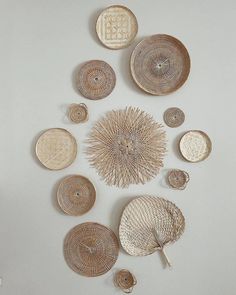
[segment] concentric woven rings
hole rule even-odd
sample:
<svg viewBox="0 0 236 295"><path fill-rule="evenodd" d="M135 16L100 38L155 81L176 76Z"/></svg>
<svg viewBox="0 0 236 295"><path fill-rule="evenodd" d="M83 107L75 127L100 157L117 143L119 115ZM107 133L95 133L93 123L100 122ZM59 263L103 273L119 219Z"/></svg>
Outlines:
<svg viewBox="0 0 236 295"><path fill-rule="evenodd" d="M53 170L59 170L68 167L75 160L77 153L77 144L75 138L67 130L59 128L53 128L45 131L38 139L36 145L36 154L40 162L47 168Z"/></svg>
<svg viewBox="0 0 236 295"><path fill-rule="evenodd" d="M64 256L67 263L70 268L74 271L80 274L85 276L92 277L98 276L103 274L110 270L115 263L118 257L119 249L119 243L117 238L113 231L106 227L100 224L91 222L87 222L78 225L71 229L66 236L64 242Z"/></svg>
<svg viewBox="0 0 236 295"><path fill-rule="evenodd" d="M167 244L172 243L179 239L184 231L185 225L184 217L179 208L171 202L162 198L149 196L143 196L134 199L124 209L121 219L119 229L119 234L121 245L128 254L135 256L143 256L151 254L160 249L160 243L158 243L156 238L158 235L158 241L164 246Z"/></svg>
<svg viewBox="0 0 236 295"><path fill-rule="evenodd" d="M166 125L172 128L174 128L178 127L183 124L184 120L185 120L185 116L184 112L180 109L176 107L171 107L173 108L168 108L164 113L163 118Z"/></svg>
<svg viewBox="0 0 236 295"><path fill-rule="evenodd" d="M165 95L177 90L184 84L188 77L190 70L190 58L187 50L183 44L177 39L171 36L162 34L157 34L143 39L134 49L130 60L131 74L136 84L144 91L153 95Z"/></svg>
<svg viewBox="0 0 236 295"><path fill-rule="evenodd" d="M94 204L96 197L96 193L95 189L93 185L86 177L78 175L73 175L63 179L60 183L57 192L57 199L60 206L63 211L69 215L75 215L73 216L81 215L85 213L91 209Z"/></svg>
<svg viewBox="0 0 236 295"><path fill-rule="evenodd" d="M205 132L198 130L190 130L185 133L181 138L179 144L179 148L181 155L182 153L183 158L190 162L199 162L205 160L210 154L212 149L212 145L211 141L209 137Z"/></svg>
<svg viewBox="0 0 236 295"><path fill-rule="evenodd" d="M69 117L71 121L78 124L84 122L88 120L88 110L87 106L83 103L79 103L81 104L71 104L69 108Z"/></svg>
<svg viewBox="0 0 236 295"><path fill-rule="evenodd" d="M125 269L121 269L120 271L116 272L114 279L114 281L115 285L119 288L124 292L127 293L131 293L133 289L133 288L137 283L135 276L129 271Z"/></svg>
<svg viewBox="0 0 236 295"><path fill-rule="evenodd" d="M135 16L131 10L124 6L118 5L114 5L109 7L102 11L102 12L99 16L96 23L96 31L99 39L103 45L110 49L119 49L124 48L130 45L134 39L137 33L138 29L138 25L137 20Z"/></svg>
<svg viewBox="0 0 236 295"><path fill-rule="evenodd" d="M168 173L167 177L169 184L172 188L179 189L181 190L184 189L189 181L189 174L183 170L173 169Z"/></svg>
<svg viewBox="0 0 236 295"><path fill-rule="evenodd" d="M77 81L77 85L78 89L83 96L89 99L96 100L104 98L110 94L113 90L115 86L116 82L116 76L114 71L111 66L104 61L98 60L91 60L82 65L78 73Z"/></svg>

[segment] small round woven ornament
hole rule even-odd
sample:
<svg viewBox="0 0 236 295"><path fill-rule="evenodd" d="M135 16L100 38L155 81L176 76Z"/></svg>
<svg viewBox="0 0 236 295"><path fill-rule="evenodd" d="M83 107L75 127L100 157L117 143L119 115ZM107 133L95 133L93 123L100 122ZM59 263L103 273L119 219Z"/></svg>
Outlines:
<svg viewBox="0 0 236 295"><path fill-rule="evenodd" d="M69 117L71 121L78 124L79 123L86 122L88 119L88 110L87 106L83 103L79 103L81 104L71 104L69 108Z"/></svg>
<svg viewBox="0 0 236 295"><path fill-rule="evenodd" d="M185 189L186 186L189 181L189 174L183 170L173 169L168 173L167 178L170 186L173 188L182 190Z"/></svg>
<svg viewBox="0 0 236 295"><path fill-rule="evenodd" d="M36 154L39 160L43 165L49 169L54 170L59 170L68 167L75 160L77 152L77 144L75 138L67 130L59 128L52 128L44 132L38 139L36 146Z"/></svg>
<svg viewBox="0 0 236 295"><path fill-rule="evenodd" d="M171 202L162 198L149 196L142 196L131 201L125 208L122 215L119 228L119 235L122 246L127 253L134 256L143 256L151 254L158 250L162 251L167 263L170 267L171 263L165 253L164 248L165 245L172 243L178 240L184 231L185 223L184 217L179 209Z"/></svg>
<svg viewBox="0 0 236 295"><path fill-rule="evenodd" d="M138 29L138 25L137 20L135 16L130 9L124 6L118 5L114 5L109 7L102 11L97 20L96 26L96 30L98 37L103 44L107 47L111 49L120 49L126 47L130 45L134 39L137 33Z"/></svg>
<svg viewBox="0 0 236 295"><path fill-rule="evenodd" d="M125 269L121 269L120 271L116 272L115 276L114 277L114 281L115 285L119 288L125 293L130 293L133 291L133 287L137 284L137 281L134 275L129 271Z"/></svg>
<svg viewBox="0 0 236 295"><path fill-rule="evenodd" d="M187 132L181 137L179 144L179 148L182 155L187 161L192 162L199 162L204 160L210 155L212 148L212 144L210 139L208 135L202 131L198 130L191 130Z"/></svg>
<svg viewBox="0 0 236 295"><path fill-rule="evenodd" d="M99 276L109 271L115 263L118 257L119 249L119 243L116 236L113 231L106 227L100 224L91 222L87 222L78 225L71 229L66 236L64 242L64 256L67 263L70 268L74 271L80 274L85 276L92 277Z"/></svg>
<svg viewBox="0 0 236 295"><path fill-rule="evenodd" d="M57 199L60 206L62 210L66 213L70 215L75 215L73 216L81 215L85 213L91 209L94 204L96 197L96 192L94 187L92 183L88 179L83 176L77 175L73 175L63 179L60 184L57 191Z"/></svg>
<svg viewBox="0 0 236 295"><path fill-rule="evenodd" d="M114 71L111 66L104 61L98 60L92 60L85 63L80 69L78 73L77 81L77 85L78 89L83 96L89 99L96 100L104 98L110 94L113 90L115 86L116 82L116 76Z"/></svg>
<svg viewBox="0 0 236 295"><path fill-rule="evenodd" d="M163 117L166 124L168 126L172 128L174 128L178 127L183 124L183 123L185 119L185 115L184 113L181 109L174 107L170 108L168 108L164 113Z"/></svg>

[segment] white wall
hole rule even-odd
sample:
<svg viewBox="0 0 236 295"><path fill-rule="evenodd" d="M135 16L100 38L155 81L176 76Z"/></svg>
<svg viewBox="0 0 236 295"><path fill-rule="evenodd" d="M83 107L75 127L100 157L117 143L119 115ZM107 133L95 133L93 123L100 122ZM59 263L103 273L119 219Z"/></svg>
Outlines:
<svg viewBox="0 0 236 295"><path fill-rule="evenodd" d="M0 122L1 136L0 171L0 275L2 282L0 293L4 295L79 294L118 294L112 283L112 273L119 268L128 268L137 276L138 284L134 294L150 294L212 295L236 293L235 267L236 252L235 248L236 238L235 223L236 219L235 170L236 161L235 150L235 117L236 41L235 36L236 14L236 2L232 0L178 0L157 1L153 0L130 0L117 2L126 5L136 14L139 24L137 40L126 50L112 51L103 47L97 40L94 29L96 17L101 9L116 2L104 0L97 1L67 0L0 0ZM139 195L145 193L163 196L175 202L183 211L187 224L183 237L175 244L166 249L175 267L171 271L164 269L158 254L138 258L129 256L122 251L113 270L103 276L95 278L85 278L72 272L65 263L62 252L63 239L68 230L77 224L87 221L96 221L108 226L116 231L121 210L131 196ZM162 121L162 115L165 109L171 106L178 106L186 112L186 123L177 129L167 129L169 141L169 153L165 160L165 168L157 178L147 184L123 189L107 186L99 178L95 170L90 168L83 152L85 138L92 125L105 111L127 105L138 106L153 115L158 121ZM155 33L167 33L180 39L188 48L193 64L188 82L177 92L165 97L153 97L141 92L131 80L128 65L130 53L139 39ZM75 135L79 143L79 154L75 162L65 170L54 172L42 168L35 159L34 144L39 132L50 127L65 127ZM90 59L103 59L112 65L117 75L117 84L113 93L106 99L94 102L85 99L76 93L72 84L73 72L79 64ZM59 212L55 200L55 191L59 180L66 175L78 173L89 177L97 188L97 201L92 210L82 217L69 217ZM189 129L202 129L210 135L213 143L213 151L209 159L197 164L189 164L179 157L176 150L176 140L180 134ZM162 180L165 169L174 167L188 170L192 179L185 191L175 191L162 186ZM72 102L84 102L88 105L91 119L88 123L75 126L65 120L65 109Z"/></svg>

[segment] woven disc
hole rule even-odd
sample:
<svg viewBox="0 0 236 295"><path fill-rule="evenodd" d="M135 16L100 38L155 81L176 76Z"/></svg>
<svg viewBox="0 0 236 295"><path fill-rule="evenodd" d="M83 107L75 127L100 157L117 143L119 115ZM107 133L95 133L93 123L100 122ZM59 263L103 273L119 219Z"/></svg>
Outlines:
<svg viewBox="0 0 236 295"><path fill-rule="evenodd" d="M86 105L82 103L80 104L71 104L69 108L69 117L72 122L76 123L80 123L84 122L88 120L88 110Z"/></svg>
<svg viewBox="0 0 236 295"><path fill-rule="evenodd" d="M189 180L189 176L187 172L181 170L173 169L168 174L168 181L171 187L178 189L184 189Z"/></svg>
<svg viewBox="0 0 236 295"><path fill-rule="evenodd" d="M136 285L137 282L134 276L131 272L125 269L121 269L120 271L116 272L114 280L117 287L118 287L124 291L132 291L133 286Z"/></svg>
<svg viewBox="0 0 236 295"><path fill-rule="evenodd" d="M114 5L107 8L100 14L97 20L96 27L97 34L101 42L107 47L111 49L120 49L126 47L131 44L137 33L138 29L138 25L137 20L134 14L127 8L123 6L118 5Z"/></svg>
<svg viewBox="0 0 236 295"><path fill-rule="evenodd" d="M110 94L113 90L115 86L116 82L116 76L114 71L110 65L103 61L97 60L92 60L85 63L80 69L78 74L77 85L78 89L83 96L90 99L95 100L104 98Z"/></svg>
<svg viewBox="0 0 236 295"><path fill-rule="evenodd" d="M82 176L78 175L75 175L64 178L58 187L57 196L58 202L62 210L66 213L70 215L81 215L85 213L91 209L94 204L96 197L96 192L94 187L92 183L86 178Z"/></svg>
<svg viewBox="0 0 236 295"><path fill-rule="evenodd" d="M163 117L166 124L168 126L172 128L178 127L183 124L183 123L185 119L185 115L184 113L181 109L174 107L170 108L168 108L164 113Z"/></svg>
<svg viewBox="0 0 236 295"><path fill-rule="evenodd" d="M182 86L188 77L190 69L190 58L186 48L178 39L168 35L161 35L157 34L143 39L135 48L131 56L130 67L131 65L131 72L134 80L140 88L149 93L155 95L166 95L176 90Z"/></svg>
<svg viewBox="0 0 236 295"><path fill-rule="evenodd" d="M180 140L179 144L179 148L182 155L187 161L192 162L198 162L203 160L207 158L211 152L212 148L211 140L210 139L207 134L201 131L197 130L190 130L184 134Z"/></svg>
<svg viewBox="0 0 236 295"><path fill-rule="evenodd" d="M59 170L68 167L75 160L77 152L77 144L75 138L67 130L59 128L53 128L44 132L39 138L36 144L36 154L39 160L43 165L49 169L54 170Z"/></svg>
<svg viewBox="0 0 236 295"><path fill-rule="evenodd" d="M97 223L88 222L86 223L80 224L71 229L65 238L64 243L64 256L67 263L70 268L74 271L82 275L92 277L98 276L103 274L110 270L115 263L118 257L119 247L119 243L116 236L113 231L104 226Z"/></svg>
<svg viewBox="0 0 236 295"><path fill-rule="evenodd" d="M142 256L151 254L157 250L159 246L155 237L155 234L157 234L160 242L164 245L175 241L180 238L184 230L185 224L184 218L180 210L171 202L162 198L147 196L142 196L131 201L126 207L122 215L119 229L119 233L121 244L125 251L131 255L136 256Z"/></svg>

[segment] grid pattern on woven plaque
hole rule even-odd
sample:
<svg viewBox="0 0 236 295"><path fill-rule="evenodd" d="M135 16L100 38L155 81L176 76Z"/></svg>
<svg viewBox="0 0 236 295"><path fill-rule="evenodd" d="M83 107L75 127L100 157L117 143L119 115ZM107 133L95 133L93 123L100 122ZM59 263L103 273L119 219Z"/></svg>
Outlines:
<svg viewBox="0 0 236 295"><path fill-rule="evenodd" d="M128 46L132 41L135 37L137 33L137 22L136 18L132 12L127 8L123 6L116 5L107 8L102 12L98 18L96 26L97 33L99 38L104 45L110 48L115 49L122 48Z"/></svg>
<svg viewBox="0 0 236 295"><path fill-rule="evenodd" d="M58 128L53 128L44 132L39 138L36 144L36 154L39 160L43 165L49 169L54 170L59 170L65 168L71 164L75 160L77 152L77 144L75 139L67 130Z"/></svg>
<svg viewBox="0 0 236 295"><path fill-rule="evenodd" d="M150 196L142 196L131 201L125 208L121 218L119 229L119 235L122 246L127 253L134 256L143 256L151 254L159 248L155 235L156 232L162 245L165 245L174 242L179 239L183 232L184 232L185 222L184 218L179 208L178 208L171 202L162 198Z"/></svg>
<svg viewBox="0 0 236 295"><path fill-rule="evenodd" d="M92 277L98 276L103 274L110 270L115 263L118 257L119 249L119 243L117 238L113 231L102 225L97 223L88 222L80 224L71 229L65 238L64 243L64 256L67 263L70 268L74 271L82 275Z"/></svg>
<svg viewBox="0 0 236 295"><path fill-rule="evenodd" d="M182 155L187 161L192 162L197 162L202 161L208 157L210 155L212 147L211 141L207 134L202 131L198 130L190 130L184 134L180 140L179 144L179 148Z"/></svg>
<svg viewBox="0 0 236 295"><path fill-rule="evenodd" d="M73 216L81 215L85 213L91 209L94 204L96 197L96 192L94 187L92 183L86 177L79 175L73 175L63 179L60 184L57 191L57 199L60 206L62 210L66 213L70 215L75 215Z"/></svg>

